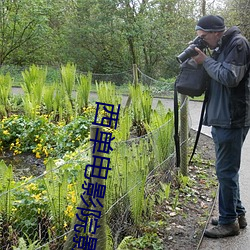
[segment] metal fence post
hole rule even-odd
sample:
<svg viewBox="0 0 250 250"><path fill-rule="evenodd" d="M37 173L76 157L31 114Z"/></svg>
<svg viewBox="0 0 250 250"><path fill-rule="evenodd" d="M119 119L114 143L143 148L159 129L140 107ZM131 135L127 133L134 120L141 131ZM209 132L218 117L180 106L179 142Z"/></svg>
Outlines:
<svg viewBox="0 0 250 250"><path fill-rule="evenodd" d="M181 101L180 118L180 159L180 164L181 174L185 176L187 176L188 172L188 100L189 100L187 96L181 94L180 97Z"/></svg>

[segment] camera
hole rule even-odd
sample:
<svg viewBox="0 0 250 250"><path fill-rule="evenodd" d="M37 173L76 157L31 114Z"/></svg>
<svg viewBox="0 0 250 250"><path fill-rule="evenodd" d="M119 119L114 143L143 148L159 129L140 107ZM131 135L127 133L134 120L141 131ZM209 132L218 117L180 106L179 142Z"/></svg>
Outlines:
<svg viewBox="0 0 250 250"><path fill-rule="evenodd" d="M179 63L182 63L189 58L199 54L195 51L195 47L200 48L198 49L202 50L206 48L207 48L207 44L201 37L197 36L183 52L176 57Z"/></svg>

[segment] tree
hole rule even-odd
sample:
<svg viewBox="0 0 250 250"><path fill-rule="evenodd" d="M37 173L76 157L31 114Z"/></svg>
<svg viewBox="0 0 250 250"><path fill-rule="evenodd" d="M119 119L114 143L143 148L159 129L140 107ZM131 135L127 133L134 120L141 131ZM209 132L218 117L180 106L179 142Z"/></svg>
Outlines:
<svg viewBox="0 0 250 250"><path fill-rule="evenodd" d="M198 17L213 11L214 0L189 0L185 1L179 0L31 0L6 0L0 2L0 30L1 34L0 41L1 45L0 52L0 64L7 63L12 63L20 65L27 64L65 64L69 62L75 63L81 71L91 71L95 73L109 73L122 72L132 68L132 64L137 64L142 71L154 78L162 77L166 78L175 76L178 72L179 66L175 57L187 47L189 41L194 39L195 35L194 27Z"/></svg>
<svg viewBox="0 0 250 250"><path fill-rule="evenodd" d="M173 71L173 63L177 62L175 58L177 50L181 50L194 36L194 32L186 33L189 29L193 31L194 24L193 11L193 1L184 2L179 0L91 0L78 0L76 7L76 15L72 16L72 20L68 29L68 37L65 49L67 52L67 58L74 61L82 70L103 73L115 72L131 68L132 64L136 64L145 72L151 76L158 76L166 73L171 76L175 75L178 68L178 63L175 67L175 71ZM181 12L184 8L190 8L185 10ZM190 13L188 18L186 13ZM168 66L170 67L167 71Z"/></svg>
<svg viewBox="0 0 250 250"><path fill-rule="evenodd" d="M250 2L247 0L225 0L223 6L224 7L222 11L221 12L223 16L225 19L226 24L228 27L233 26L239 26L243 34L249 39L250 39L250 12Z"/></svg>
<svg viewBox="0 0 250 250"><path fill-rule="evenodd" d="M1 45L0 52L0 65L1 65L16 52L29 41L34 40L42 30L42 26L43 20L45 14L44 9L37 5L37 1L31 3L30 1L26 0L8 0L6 1L0 1L0 8L1 11L0 16L0 34L1 32L0 41ZM28 53L32 52L36 47L29 49ZM37 47L41 47L41 44L37 44Z"/></svg>
<svg viewBox="0 0 250 250"><path fill-rule="evenodd" d="M61 60L59 49L63 43L64 39L63 34L65 24L74 9L74 0L23 0L6 0L0 2L0 31L1 35L0 40L1 45L0 52L0 64L9 63L21 65L25 64L40 63L40 64L57 62Z"/></svg>

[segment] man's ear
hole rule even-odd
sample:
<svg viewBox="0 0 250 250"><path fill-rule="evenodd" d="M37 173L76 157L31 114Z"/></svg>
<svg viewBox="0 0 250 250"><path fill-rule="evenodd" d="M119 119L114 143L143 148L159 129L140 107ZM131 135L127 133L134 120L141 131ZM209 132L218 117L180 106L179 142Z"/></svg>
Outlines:
<svg viewBox="0 0 250 250"><path fill-rule="evenodd" d="M223 36L224 32L215 32L217 37L220 38Z"/></svg>

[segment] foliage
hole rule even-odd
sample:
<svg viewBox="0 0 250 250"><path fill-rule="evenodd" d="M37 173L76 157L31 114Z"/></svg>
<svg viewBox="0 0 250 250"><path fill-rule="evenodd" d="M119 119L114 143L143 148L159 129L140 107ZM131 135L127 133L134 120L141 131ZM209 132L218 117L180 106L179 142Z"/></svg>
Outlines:
<svg viewBox="0 0 250 250"><path fill-rule="evenodd" d="M26 235L25 235L27 239L28 243L27 243L23 237L20 237L18 241L18 245L17 247L13 246L13 250L33 250L37 249L40 245L40 242L38 241L31 242L33 241ZM49 248L45 248L44 250L49 250Z"/></svg>
<svg viewBox="0 0 250 250"><path fill-rule="evenodd" d="M44 90L43 102L45 106L45 112L49 114L51 114L53 112L54 108L54 95L56 87L56 86L54 83L53 85L47 86L46 87Z"/></svg>
<svg viewBox="0 0 250 250"><path fill-rule="evenodd" d="M84 113L83 107L87 105L90 92L91 80L91 76L90 72L85 80L83 75L79 78L81 83L76 90L80 93L76 93L77 97L73 99L72 94L75 85L76 71L75 65L67 64L66 67L62 66L61 70L62 82L56 82L45 86L47 72L47 68L43 68L35 65L33 65L28 69L21 72L23 79L21 85L24 95L20 102L17 97L13 97L10 100L11 78L9 74L4 75L0 75L0 79L2 83L0 89L0 113L2 110L2 115L8 116L13 112L17 112L17 105L22 106L22 112L24 111L26 116L33 119L42 114L50 115L50 120L57 121L63 121L70 122L75 117ZM85 99L82 100L81 96ZM84 100L84 105L82 101Z"/></svg>
<svg viewBox="0 0 250 250"><path fill-rule="evenodd" d="M8 190L7 194L12 196L14 210L10 211L11 217L10 224L14 224L9 234L14 236L21 228L25 228L19 237L23 238L27 247L30 241L24 237L28 234L32 242L39 244L42 239L45 243L50 237L55 238L70 229L70 223L74 216L74 212L82 190L81 184L84 183L84 174L88 153L84 152L89 138L89 128L96 114L95 107L88 104L80 114L74 109L77 101L71 98L69 93L73 91L72 79L75 79L75 67L70 68L65 74L64 84L54 83L46 93L53 98L53 104L48 100L44 100L44 95L39 92L42 97L39 109L41 113L31 117L25 114L13 115L3 118L0 122L0 145L2 152L10 150L15 154L26 152L33 152L37 158L45 157L46 169L44 175L36 180L31 178L19 180L15 183L14 189ZM146 183L150 171L157 163L159 155L167 157L166 152L170 153L169 147L157 155L157 151L163 147L162 140L171 140L169 134L172 130L172 112L167 112L158 104L156 114L151 109L152 97L148 89L144 90L142 86L138 85L133 90L132 86L134 107L125 110L121 108L117 132L111 128L105 130L112 133L116 139L111 155L111 170L106 183L107 188L105 199L107 209L114 207L117 214L121 214L123 223L110 228L115 248L121 239L120 229L116 232L117 227L131 226L138 228L153 206L147 207L145 199ZM104 82L96 86L100 94L100 100L106 103L113 103L117 106L120 101L113 84ZM142 137L131 139L131 130L136 111L139 113L137 121L144 127L148 126L148 133ZM32 66L29 71L25 71L24 76L26 83L35 82L40 69ZM142 239L141 246L146 246L148 241L153 242L151 237ZM30 94L33 84L26 84L23 88ZM106 115L104 110L99 110L98 118L101 119L103 115ZM55 118L55 109L61 117L59 122ZM70 118L63 116L67 113L76 115ZM0 209L6 213L9 208L5 206ZM109 214L108 221L114 220L113 215ZM62 244L64 239L60 239L56 244ZM121 203L114 205L119 199L123 199ZM163 125L165 132L158 130ZM59 161L55 161L51 157L56 157ZM11 243L17 246L19 242ZM87 86L86 94L90 91ZM135 103L139 100L140 106ZM44 74L40 77L44 80ZM69 103L71 107L66 108ZM68 103L66 104L65 95ZM40 229L36 228L38 224Z"/></svg>
<svg viewBox="0 0 250 250"><path fill-rule="evenodd" d="M14 3L10 1L1 1L0 6L2 11L1 16L1 20L0 31L2 35L1 40L0 65L2 65L6 60L21 64L27 60L25 56L31 59L30 54L46 45L46 38L48 34L49 28L46 24L46 16L44 15L48 9L46 5L41 1L33 1L23 0L21 1L19 0Z"/></svg>
<svg viewBox="0 0 250 250"><path fill-rule="evenodd" d="M220 5L206 1L202 1L205 8L200 8L201 3L194 0L183 1L177 0L131 1L122 1L118 2L107 0L85 0L69 1L65 0L55 1L33 0L35 1L19 0L14 3L7 1L2 1L0 6L3 11L1 21L0 30L2 34L0 60L0 64L7 64L30 65L34 63L56 65L64 64L70 61L77 65L81 71L86 72L90 71L101 73L120 72L131 68L131 64L137 64L146 74L155 78L166 77L174 77L178 71L178 64L175 58L187 45L188 41L192 40L195 35L194 27L198 17L207 14L215 13L224 15L230 24L240 25L244 33L249 34L247 26L242 24L246 22L248 15L247 8L241 8L248 3L244 1L225 1Z"/></svg>
<svg viewBox="0 0 250 250"><path fill-rule="evenodd" d="M151 123L146 123L145 126L147 133L151 133L150 137L152 141L153 148L156 161L160 163L164 161L170 154L173 150L174 145L173 138L172 139L174 125L173 120L173 112L169 111L166 111L165 108L161 102L159 101L155 110L152 111L151 118Z"/></svg>
<svg viewBox="0 0 250 250"><path fill-rule="evenodd" d="M8 114L9 108L10 110L9 103L8 99L9 97L11 92L12 80L9 73L5 74L7 75L0 75L0 117L3 116L7 116Z"/></svg>
<svg viewBox="0 0 250 250"><path fill-rule="evenodd" d="M61 70L62 84L64 90L68 97L71 102L72 99L72 92L74 88L76 79L76 66L73 64L69 63L68 62L66 66L61 66Z"/></svg>
<svg viewBox="0 0 250 250"><path fill-rule="evenodd" d="M5 118L0 121L1 126L0 129L0 147L1 151L10 150L12 151L14 155L26 152L33 152L37 158L60 155L64 154L65 152L73 150L86 140L89 132L89 128L91 124L91 121L88 117L80 116L68 124L62 122L57 124L51 122L49 116L40 116L35 119L31 119L27 117L14 115L8 118ZM89 112L87 109L85 115L89 116Z"/></svg>
<svg viewBox="0 0 250 250"><path fill-rule="evenodd" d="M4 214L4 220L7 222L11 221L10 220L12 210L13 202L13 197L10 191L13 187L14 182L12 166L7 167L3 161L2 159L0 162L0 192L2 195L1 194L0 205L0 212L3 216Z"/></svg>
<svg viewBox="0 0 250 250"><path fill-rule="evenodd" d="M77 98L76 96L77 101L77 105L79 112L84 108L86 108L88 107L90 91L91 89L92 77L92 73L88 72L87 75L80 74L78 81L79 83L77 89Z"/></svg>
<svg viewBox="0 0 250 250"><path fill-rule="evenodd" d="M24 110L27 116L32 117L34 118L39 112L42 100L44 86L46 81L47 69L43 69L38 67L39 66L32 65L29 69L22 72L22 77L23 75L24 83L20 85L24 91L24 96L23 100L24 104Z"/></svg>
<svg viewBox="0 0 250 250"><path fill-rule="evenodd" d="M133 124L137 127L138 135L142 135L145 133L143 124L146 123L150 123L152 107L152 97L151 93L149 89L144 89L144 87L141 83L136 85L129 85L129 89L132 103L133 117Z"/></svg>
<svg viewBox="0 0 250 250"><path fill-rule="evenodd" d="M146 233L145 235L138 238L137 239L130 236L124 238L122 242L120 244L117 250L125 250L129 249L133 250L142 249L163 250L163 246L162 241L156 233Z"/></svg>
<svg viewBox="0 0 250 250"><path fill-rule="evenodd" d="M66 199L68 191L68 177L66 173L67 172L56 171L54 170L56 166L53 160L51 159L47 162L46 166L46 170L47 174L45 179L44 177L44 182L46 189L47 194L48 192L49 206L52 215L55 222L56 229L57 231L63 228L65 211L65 207L67 207L67 199Z"/></svg>
<svg viewBox="0 0 250 250"><path fill-rule="evenodd" d="M13 202L13 206L12 219L14 223L13 228L16 232L22 227L22 236L28 235L32 240L36 238L36 234L45 235L45 232L42 232L42 230L38 231L38 225L41 226L41 221L49 217L48 214L49 209L48 204L48 200L47 193L43 184L40 179L35 182L31 182L33 177L31 176L27 178L24 177L19 181L15 183L15 187L20 187L12 192L11 193L16 198Z"/></svg>
<svg viewBox="0 0 250 250"><path fill-rule="evenodd" d="M125 141L129 140L130 136L130 130L132 126L132 118L129 110L126 109L124 112L124 113L119 119L119 129L115 130L113 133L116 140L117 141L122 142L120 141Z"/></svg>
<svg viewBox="0 0 250 250"><path fill-rule="evenodd" d="M116 88L115 84L114 84L110 82L99 82L101 83L96 83L96 88L98 96L98 100L103 103L106 103L115 105L117 107L121 102L121 96L118 96L117 92L116 94Z"/></svg>
<svg viewBox="0 0 250 250"><path fill-rule="evenodd" d="M227 0L220 6L221 15L224 17L225 21L226 27L237 26L242 30L243 35L247 37L247 39L250 39L250 30L248 25L246 25L249 19L249 10L248 5L249 7L249 2L245 0L241 0L237 1Z"/></svg>
<svg viewBox="0 0 250 250"><path fill-rule="evenodd" d="M5 236L1 245L5 247L5 240L13 238L17 232L20 237L18 243L20 248L25 244L33 249L32 246L45 242L52 236L59 236L68 230L72 219L75 215L74 210L79 199L82 187L85 165L90 162L86 156L86 149L83 147L76 150L75 154L67 155L60 161L56 161L49 159L46 164L46 170L45 174L37 179L32 176L28 177L23 177L19 180L15 182L11 181L11 185L6 192L1 188L0 199L5 206L0 206L0 215L4 217L4 226L8 221L9 228L12 227L12 230L1 232L1 220L0 225L0 234ZM2 161L1 166L2 172L6 169L13 176L13 172L11 166L7 167ZM9 181L11 179L9 174L5 171L1 179L3 184L5 182L4 178ZM8 243L14 247L15 244L13 239ZM11 197L12 202L8 197L8 203L4 196ZM6 208L5 204L12 205ZM6 213L9 213L8 218Z"/></svg>
<svg viewBox="0 0 250 250"><path fill-rule="evenodd" d="M131 222L128 221L130 217L133 221L132 225L139 226L146 213L149 208L145 206L145 196L146 182L149 172L149 167L153 158L151 147L148 143L148 137L137 140L125 141L117 142L111 155L111 162L112 170L109 175L107 181L107 191L105 196L108 210L112 207L115 202L116 206L112 210L112 214L108 217L112 221L115 212L121 213L121 220L124 222L120 225L116 225L114 230L118 232L114 234L119 235L119 232L125 229ZM116 204L123 196L123 202ZM115 241L120 236L116 236L113 241ZM117 242L113 243L116 247Z"/></svg>

